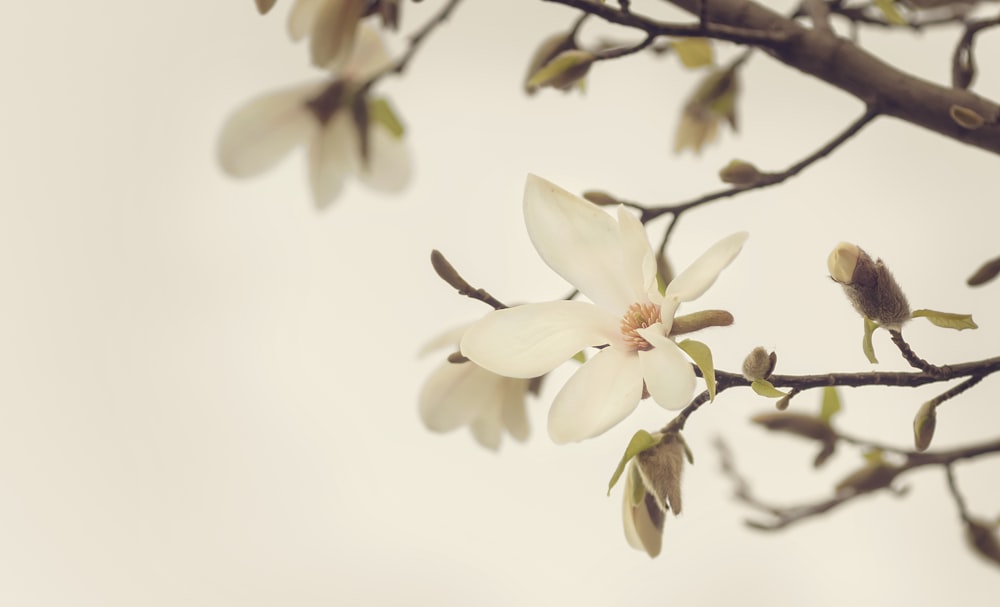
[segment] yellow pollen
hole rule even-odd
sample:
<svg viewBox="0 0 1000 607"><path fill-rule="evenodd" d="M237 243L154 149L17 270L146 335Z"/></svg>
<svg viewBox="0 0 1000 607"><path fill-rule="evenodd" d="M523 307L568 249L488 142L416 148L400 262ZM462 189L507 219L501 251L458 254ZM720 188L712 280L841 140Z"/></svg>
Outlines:
<svg viewBox="0 0 1000 607"><path fill-rule="evenodd" d="M647 328L652 325L661 322L661 316L660 307L650 303L633 303L628 309L621 320L620 327L625 343L636 350L649 350L653 347L637 333L637 329Z"/></svg>

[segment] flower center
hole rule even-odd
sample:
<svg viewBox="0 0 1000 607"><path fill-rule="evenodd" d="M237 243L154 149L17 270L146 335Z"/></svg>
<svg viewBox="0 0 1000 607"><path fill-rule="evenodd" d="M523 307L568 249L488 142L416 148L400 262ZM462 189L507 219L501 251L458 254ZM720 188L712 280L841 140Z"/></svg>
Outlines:
<svg viewBox="0 0 1000 607"><path fill-rule="evenodd" d="M660 307L651 303L633 303L624 314L620 324L621 333L626 344L635 350L652 350L652 345L638 334L637 329L647 328L652 325L661 322L661 314Z"/></svg>

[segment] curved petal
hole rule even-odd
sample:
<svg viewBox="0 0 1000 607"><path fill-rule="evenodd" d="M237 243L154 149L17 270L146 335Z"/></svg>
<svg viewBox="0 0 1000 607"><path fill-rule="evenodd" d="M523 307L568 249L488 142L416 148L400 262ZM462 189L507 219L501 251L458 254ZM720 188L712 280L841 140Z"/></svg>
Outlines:
<svg viewBox="0 0 1000 607"><path fill-rule="evenodd" d="M323 84L310 84L267 94L252 100L235 111L226 121L220 134L217 150L220 165L227 174L236 177L246 177L258 174L272 167L295 146L308 140L319 128L319 124L306 105L306 101L321 88Z"/></svg>
<svg viewBox="0 0 1000 607"><path fill-rule="evenodd" d="M369 24L362 22L357 28L352 48L343 65L341 73L344 77L351 78L361 81L366 80L385 69L393 62L380 31Z"/></svg>
<svg viewBox="0 0 1000 607"><path fill-rule="evenodd" d="M287 26L290 38L294 41L300 40L310 33L316 18L317 13L322 6L325 0L297 0L293 6L289 14Z"/></svg>
<svg viewBox="0 0 1000 607"><path fill-rule="evenodd" d="M551 439L558 444L582 440L601 434L627 417L637 406L642 394L642 380L639 361L634 352L625 352L611 348L605 348L584 364L567 382L556 396L548 415L548 429Z"/></svg>
<svg viewBox="0 0 1000 607"><path fill-rule="evenodd" d="M530 432L525 400L529 385L529 379L505 378L501 385L503 403L501 412L501 416L504 426L514 439L523 442L528 438Z"/></svg>
<svg viewBox="0 0 1000 607"><path fill-rule="evenodd" d="M639 334L654 347L648 351L638 351L642 374L647 390L657 403L667 409L674 410L680 409L689 404L695 388L696 379L692 366L680 348L671 340L663 336L661 326L654 325L646 329L638 329Z"/></svg>
<svg viewBox="0 0 1000 607"><path fill-rule="evenodd" d="M327 0L314 17L310 37L310 47L313 64L319 67L337 71L344 66L354 46L358 26L365 9L366 0Z"/></svg>
<svg viewBox="0 0 1000 607"><path fill-rule="evenodd" d="M470 425L470 429L477 442L484 447L493 451L497 451L501 444L503 428L501 416L502 412L502 403L498 400L491 400L482 408L479 416L474 419Z"/></svg>
<svg viewBox="0 0 1000 607"><path fill-rule="evenodd" d="M638 302L649 296L652 291L658 295L656 288L656 276L657 268L654 253L650 244L645 228L639 220L622 205L618 209L619 236L622 248L622 272L627 284L632 287L631 302Z"/></svg>
<svg viewBox="0 0 1000 607"><path fill-rule="evenodd" d="M623 501L623 523L627 541L633 548L644 551L651 557L658 556L662 548L663 525L665 521L665 514L651 502L651 496L643 490L642 498L638 504L632 505L631 496L635 490L636 474L633 469L634 463L630 461L625 488L626 492Z"/></svg>
<svg viewBox="0 0 1000 607"><path fill-rule="evenodd" d="M418 356L423 356L435 350L447 347L457 347L469 324L465 324L449 329L426 343L418 352Z"/></svg>
<svg viewBox="0 0 1000 607"><path fill-rule="evenodd" d="M359 171L359 179L371 188L381 192L394 193L401 191L409 182L412 174L411 165L411 156L405 140L392 134L381 124L373 122L369 124L369 158L367 164L361 167Z"/></svg>
<svg viewBox="0 0 1000 607"><path fill-rule="evenodd" d="M578 301L556 301L525 305L494 311L472 325L466 330L461 343L461 353L476 363L494 372L508 377L531 378L545 374L586 347L608 343L620 335L616 318L592 304Z"/></svg>
<svg viewBox="0 0 1000 607"><path fill-rule="evenodd" d="M667 286L665 297L674 299L678 301L690 301L702 295L715 281L718 276L732 261L740 251L748 236L748 232L737 232L717 242L679 275Z"/></svg>
<svg viewBox="0 0 1000 607"><path fill-rule="evenodd" d="M309 152L309 168L310 182L315 204L321 209L330 205L339 194L343 187L347 175L356 168L358 153L358 139L355 126L348 112L337 112L329 120L318 135L312 141Z"/></svg>
<svg viewBox="0 0 1000 607"><path fill-rule="evenodd" d="M617 315L622 314L635 301L634 290L626 277L622 275L623 257L621 238L617 222L600 208L546 180L530 173L526 181L523 203L526 227L531 241L546 264L597 304Z"/></svg>
<svg viewBox="0 0 1000 607"><path fill-rule="evenodd" d="M420 417L429 430L440 432L447 432L468 424L481 415L484 409L492 403L500 404L499 384L502 378L470 362L455 364L446 362L437 368L428 378L421 390L418 401Z"/></svg>

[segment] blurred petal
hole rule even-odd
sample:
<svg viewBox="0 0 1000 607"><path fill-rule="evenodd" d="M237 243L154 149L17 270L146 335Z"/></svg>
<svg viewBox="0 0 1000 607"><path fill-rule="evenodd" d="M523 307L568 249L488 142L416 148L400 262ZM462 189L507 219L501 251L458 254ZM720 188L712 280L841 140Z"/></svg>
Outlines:
<svg viewBox="0 0 1000 607"><path fill-rule="evenodd" d="M394 136L382 125L378 123L370 123L369 130L369 136L370 154L367 166L362 167L359 173L359 179L368 186L378 191L390 193L400 192L408 184L411 177L411 156L405 140Z"/></svg>
<svg viewBox="0 0 1000 607"><path fill-rule="evenodd" d="M342 75L362 81L366 80L385 69L391 64L392 60L385 45L382 35L376 28L366 23L361 23L357 28L352 48L342 67Z"/></svg>
<svg viewBox="0 0 1000 607"><path fill-rule="evenodd" d="M626 352L612 348L605 348L584 364L566 383L555 398L548 415L548 432L553 441L559 444L581 440L599 435L623 420L636 408L642 394L642 380L639 362L634 352Z"/></svg>
<svg viewBox="0 0 1000 607"><path fill-rule="evenodd" d="M464 355L485 368L508 377L530 378L543 375L588 346L604 344L620 339L618 319L590 303L578 301L556 301L524 305L492 312L468 328L461 342L461 350Z"/></svg>
<svg viewBox="0 0 1000 607"><path fill-rule="evenodd" d="M422 388L419 397L419 411L421 419L430 430L438 432L447 432L471 423L492 401L499 405L498 390L498 383L503 379L470 362L454 364L446 362L437 368L429 377Z"/></svg>
<svg viewBox="0 0 1000 607"><path fill-rule="evenodd" d="M314 18L310 35L310 49L314 65L336 71L346 63L354 45L357 29L365 8L366 0L326 0Z"/></svg>
<svg viewBox="0 0 1000 607"><path fill-rule="evenodd" d="M462 325L449 329L425 344L418 353L419 357L435 350L447 347L452 347L457 349L459 343L469 324Z"/></svg>
<svg viewBox="0 0 1000 607"><path fill-rule="evenodd" d="M665 297L675 299L679 301L690 301L702 295L715 281L718 276L732 261L740 251L748 236L747 232L737 232L717 242L696 260L667 286Z"/></svg>
<svg viewBox="0 0 1000 607"><path fill-rule="evenodd" d="M598 305L617 315L623 313L635 300L634 289L622 272L624 262L619 227L613 218L598 207L538 176L528 174L524 196L524 214L529 237L542 259L556 272Z"/></svg>
<svg viewBox="0 0 1000 607"><path fill-rule="evenodd" d="M650 350L638 352L642 374L647 389L655 401L665 408L672 410L680 409L689 404L694 391L696 380L692 365L683 352L674 342L662 335L662 326L657 324L645 329L638 329L639 334L654 347Z"/></svg>
<svg viewBox="0 0 1000 607"><path fill-rule="evenodd" d="M502 423L501 419L502 403L498 400L492 399L485 403L479 415L470 425L471 432L479 444L488 449L495 451L499 449L502 437Z"/></svg>
<svg viewBox="0 0 1000 607"><path fill-rule="evenodd" d="M288 31L289 35L293 41L298 41L310 33L315 22L317 13L326 0L297 0L293 6L289 14L288 25Z"/></svg>
<svg viewBox="0 0 1000 607"><path fill-rule="evenodd" d="M306 105L306 101L321 89L324 84L311 84L287 89L259 97L242 106L229 117L222 129L218 144L218 157L222 169L231 176L246 177L261 173L274 165L295 146L306 141L320 126Z"/></svg>
<svg viewBox="0 0 1000 607"><path fill-rule="evenodd" d="M652 292L658 294L656 287L656 273L657 269L655 257L645 228L639 220L622 205L618 209L618 220L623 260L622 272L627 284L632 287L631 302L641 301Z"/></svg>
<svg viewBox="0 0 1000 607"><path fill-rule="evenodd" d="M501 397L503 401L501 415L504 426L514 439L523 442L528 438L530 432L525 401L529 383L527 379L506 378L501 384Z"/></svg>
<svg viewBox="0 0 1000 607"><path fill-rule="evenodd" d="M353 171L357 163L358 143L354 124L347 112L335 113L312 142L309 151L309 166L310 182L315 204L320 208L328 207L341 191L347 174Z"/></svg>

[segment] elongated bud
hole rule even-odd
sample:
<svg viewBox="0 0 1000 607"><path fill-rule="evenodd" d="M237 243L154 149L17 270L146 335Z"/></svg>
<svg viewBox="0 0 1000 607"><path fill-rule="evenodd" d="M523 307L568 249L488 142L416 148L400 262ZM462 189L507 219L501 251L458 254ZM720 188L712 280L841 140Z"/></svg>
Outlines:
<svg viewBox="0 0 1000 607"><path fill-rule="evenodd" d="M265 14L271 10L275 4L276 0L255 0L256 6L260 14Z"/></svg>
<svg viewBox="0 0 1000 607"><path fill-rule="evenodd" d="M577 49L571 49L562 52L532 75L525 88L551 87L566 90L576 84L585 77L596 58L592 53Z"/></svg>
<svg viewBox="0 0 1000 607"><path fill-rule="evenodd" d="M692 314L676 317L673 322L670 332L671 336L692 332L706 328L716 326L730 326L734 321L732 314L723 310L704 310Z"/></svg>
<svg viewBox="0 0 1000 607"><path fill-rule="evenodd" d="M764 413L752 417L751 421L773 431L784 432L825 442L835 440L836 436L830 425L825 421L817 417L795 413Z"/></svg>
<svg viewBox="0 0 1000 607"><path fill-rule="evenodd" d="M969 519L966 523L966 538L971 547L980 555L995 564L1000 565L1000 540L998 540L996 530L996 525L990 525L974 519Z"/></svg>
<svg viewBox="0 0 1000 607"><path fill-rule="evenodd" d="M756 347L751 352L744 360L742 368L743 376L751 382L755 380L766 379L771 375L776 365L777 354L773 352L768 353L763 347Z"/></svg>
<svg viewBox="0 0 1000 607"><path fill-rule="evenodd" d="M900 471L898 467L880 461L875 463L870 463L841 480L835 487L837 494L850 493L864 493L888 487Z"/></svg>
<svg viewBox="0 0 1000 607"><path fill-rule="evenodd" d="M985 263L971 276L967 280L968 286L978 286L986 283L994 279L1000 272L1000 256Z"/></svg>
<svg viewBox="0 0 1000 607"><path fill-rule="evenodd" d="M740 187L748 187L757 184L763 176L761 172L751 163L740 160L732 160L729 164L719 171L719 176L722 181Z"/></svg>
<svg viewBox="0 0 1000 607"><path fill-rule="evenodd" d="M525 78L525 92L530 95L534 94L540 86L531 84L532 79L539 71L544 66L550 62L557 56L565 51L577 48L573 36L568 32L561 32L550 36L543 41L534 53Z"/></svg>
<svg viewBox="0 0 1000 607"><path fill-rule="evenodd" d="M592 203L599 206L616 206L622 203L619 200L606 192L594 190L583 192L582 197Z"/></svg>
<svg viewBox="0 0 1000 607"><path fill-rule="evenodd" d="M828 258L828 268L833 279L842 285L845 293L857 311L864 316L889 329L899 329L904 321L910 319L910 309L905 295L881 259L875 261L862 249L855 244L841 242L831 253Z"/></svg>
<svg viewBox="0 0 1000 607"><path fill-rule="evenodd" d="M933 400L924 403L918 411L913 421L915 446L918 451L923 451L928 448L932 440L936 425L936 404Z"/></svg>
<svg viewBox="0 0 1000 607"><path fill-rule="evenodd" d="M681 491L680 484L685 455L682 439L675 435L667 435L660 443L638 454L635 460L639 472L647 491L656 497L658 506L665 511L669 508L675 515L681 513Z"/></svg>

